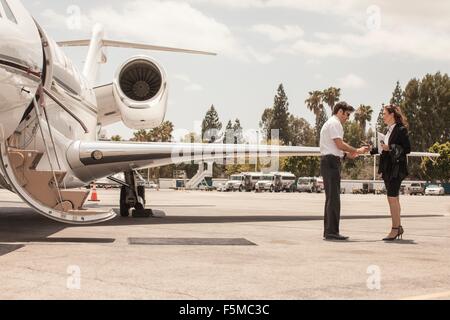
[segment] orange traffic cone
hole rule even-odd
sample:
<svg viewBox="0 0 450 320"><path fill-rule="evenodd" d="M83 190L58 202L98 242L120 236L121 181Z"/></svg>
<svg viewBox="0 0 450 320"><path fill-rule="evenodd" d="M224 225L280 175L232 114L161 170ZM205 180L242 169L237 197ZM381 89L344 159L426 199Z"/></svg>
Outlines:
<svg viewBox="0 0 450 320"><path fill-rule="evenodd" d="M92 186L91 199L90 197L89 201L94 202L99 202L100 200L98 198L96 187L95 182Z"/></svg>

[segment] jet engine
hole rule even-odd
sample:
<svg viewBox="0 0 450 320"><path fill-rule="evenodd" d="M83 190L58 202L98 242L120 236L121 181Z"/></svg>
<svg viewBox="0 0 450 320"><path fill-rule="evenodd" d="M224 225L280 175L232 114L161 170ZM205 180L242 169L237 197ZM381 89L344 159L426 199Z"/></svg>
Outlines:
<svg viewBox="0 0 450 320"><path fill-rule="evenodd" d="M146 56L136 56L128 60L118 69L113 82L113 93L116 104L120 111L122 120L126 126L132 129L148 129L156 127L160 125L164 119L167 107L168 95L168 88L167 77L165 71L157 62Z"/></svg>

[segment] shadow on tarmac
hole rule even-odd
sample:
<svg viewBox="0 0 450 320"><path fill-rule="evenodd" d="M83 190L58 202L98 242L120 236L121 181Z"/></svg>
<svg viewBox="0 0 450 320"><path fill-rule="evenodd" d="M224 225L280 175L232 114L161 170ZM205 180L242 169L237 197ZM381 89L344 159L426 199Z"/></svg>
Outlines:
<svg viewBox="0 0 450 320"><path fill-rule="evenodd" d="M239 223L248 222L320 221L324 218L320 216L304 215L288 215L278 216L273 214L269 215L200 216L167 216L160 218L122 218L120 215L112 220L96 225L90 226L82 226L68 225L51 220L36 213L31 208L17 207L9 207L5 208L0 208L0 256L10 253L23 247L23 243L86 243L90 244L99 243L113 243L116 239L108 238L49 238L50 236L67 228L106 226L148 225L193 224ZM391 217L387 215L356 215L348 216L342 215L341 220L387 219ZM420 218L441 217L444 215L404 215L403 218ZM394 241L393 244L415 244L414 241L406 240ZM154 210L158 215L165 212L158 210Z"/></svg>

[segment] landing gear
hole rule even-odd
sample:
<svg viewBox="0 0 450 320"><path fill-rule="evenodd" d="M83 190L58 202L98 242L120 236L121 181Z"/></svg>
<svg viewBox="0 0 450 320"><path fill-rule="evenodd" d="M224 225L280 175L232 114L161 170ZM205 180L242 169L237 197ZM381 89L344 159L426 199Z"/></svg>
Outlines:
<svg viewBox="0 0 450 320"><path fill-rule="evenodd" d="M145 186L137 186L134 171L124 172L125 176L125 184L121 186L120 199L120 213L122 217L129 217L131 213L134 218L147 218L153 216L153 212L149 209L145 209Z"/></svg>

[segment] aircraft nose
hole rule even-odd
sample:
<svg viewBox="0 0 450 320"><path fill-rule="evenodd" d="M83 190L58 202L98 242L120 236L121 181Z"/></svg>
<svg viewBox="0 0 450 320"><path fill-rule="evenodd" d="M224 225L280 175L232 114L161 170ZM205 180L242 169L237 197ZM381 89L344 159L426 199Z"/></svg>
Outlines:
<svg viewBox="0 0 450 320"><path fill-rule="evenodd" d="M35 61L39 59L33 60L27 56L28 51L19 44L23 43L17 38L15 43L8 35L5 35L5 30L0 30L0 42L2 45L0 48L0 143L12 135L22 119L25 112L32 102L41 81L39 72L35 72L32 70L39 70Z"/></svg>
<svg viewBox="0 0 450 320"><path fill-rule="evenodd" d="M4 59L3 60L0 54L0 143L13 134L20 122L26 110L31 103L38 87L40 82L40 78L29 74L17 68L14 64Z"/></svg>

